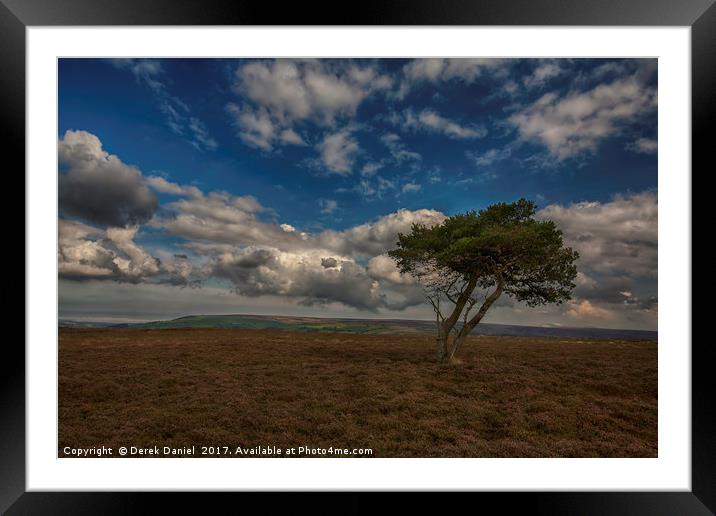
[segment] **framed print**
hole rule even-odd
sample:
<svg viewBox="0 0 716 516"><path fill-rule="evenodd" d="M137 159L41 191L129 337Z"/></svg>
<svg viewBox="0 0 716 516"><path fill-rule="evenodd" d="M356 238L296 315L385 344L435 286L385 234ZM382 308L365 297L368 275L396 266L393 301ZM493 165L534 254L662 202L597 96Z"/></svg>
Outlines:
<svg viewBox="0 0 716 516"><path fill-rule="evenodd" d="M178 497L185 512L210 505L209 492L302 491L457 491L551 514L708 514L714 507L711 348L692 336L692 168L706 167L706 126L713 116L715 7L708 2L555 5L551 2L470 5L391 2L365 6L352 20L242 5L154 2L150 6L2 1L3 106L7 149L25 164L25 348L4 365L2 509L9 514L135 512L148 499L175 502L168 492L201 491L197 502ZM370 502L352 495L349 508L358 511Z"/></svg>

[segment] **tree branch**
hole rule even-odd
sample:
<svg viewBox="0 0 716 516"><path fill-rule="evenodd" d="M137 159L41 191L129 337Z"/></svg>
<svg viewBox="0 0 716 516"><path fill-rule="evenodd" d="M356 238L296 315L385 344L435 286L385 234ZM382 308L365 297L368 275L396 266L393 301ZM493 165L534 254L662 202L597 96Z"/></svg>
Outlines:
<svg viewBox="0 0 716 516"><path fill-rule="evenodd" d="M472 274L468 281L462 290L460 295L458 298L452 313L444 322L446 329L446 333L450 332L457 322L466 304L477 284L477 275Z"/></svg>
<svg viewBox="0 0 716 516"><path fill-rule="evenodd" d="M501 274L498 277L497 285L495 289L485 300L476 314L463 328L460 334L468 335L481 320L492 305L501 295L504 289L504 280Z"/></svg>

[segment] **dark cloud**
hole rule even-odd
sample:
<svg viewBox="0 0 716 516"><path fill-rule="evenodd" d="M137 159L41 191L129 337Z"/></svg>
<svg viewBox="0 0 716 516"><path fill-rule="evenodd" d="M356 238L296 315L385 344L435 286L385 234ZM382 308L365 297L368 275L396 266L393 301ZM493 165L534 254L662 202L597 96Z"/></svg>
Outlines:
<svg viewBox="0 0 716 516"><path fill-rule="evenodd" d="M260 266L269 264L274 258L274 254L268 249L252 249L238 257L234 263L237 267L249 269L253 269Z"/></svg>
<svg viewBox="0 0 716 516"><path fill-rule="evenodd" d="M83 219L89 223L115 227L127 227L141 224L151 219L158 206L156 195L146 186L142 173L136 168L123 163L117 156L109 154L103 150L101 142L95 135L82 131L67 131L58 144L59 166L67 172L59 175L58 190L59 211L61 215Z"/></svg>
<svg viewBox="0 0 716 516"><path fill-rule="evenodd" d="M338 265L338 261L334 258L330 257L326 258L322 258L321 261L321 265L325 268L334 268Z"/></svg>

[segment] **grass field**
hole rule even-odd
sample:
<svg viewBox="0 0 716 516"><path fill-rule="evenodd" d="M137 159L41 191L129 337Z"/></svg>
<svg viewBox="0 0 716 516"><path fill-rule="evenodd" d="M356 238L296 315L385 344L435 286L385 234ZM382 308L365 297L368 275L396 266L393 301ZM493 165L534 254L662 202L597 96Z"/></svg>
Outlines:
<svg viewBox="0 0 716 516"><path fill-rule="evenodd" d="M370 335L290 332L274 330L170 329L63 329L59 330L59 447L112 447L114 456L119 446L156 447L216 446L251 447L371 448L373 457L657 457L657 343L653 341L617 341L523 337L471 337L456 365L440 366L435 363L434 337L419 335Z"/></svg>

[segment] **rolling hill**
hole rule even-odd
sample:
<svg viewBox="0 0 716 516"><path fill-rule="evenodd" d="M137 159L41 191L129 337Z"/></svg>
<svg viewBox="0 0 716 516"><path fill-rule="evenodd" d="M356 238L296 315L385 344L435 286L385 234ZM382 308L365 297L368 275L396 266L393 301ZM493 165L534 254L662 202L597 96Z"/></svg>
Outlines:
<svg viewBox="0 0 716 516"><path fill-rule="evenodd" d="M121 324L64 320L59 321L59 327L160 329L203 328L236 329L263 329L328 333L343 332L357 334L432 334L435 330L435 322L417 320L329 318L282 316L247 315L236 314L234 315L191 315L174 319L140 323L121 323ZM595 328L563 327L541 327L482 323L472 332L477 335L504 336L571 337L613 339L646 340L656 340L658 333L654 331Z"/></svg>

